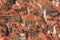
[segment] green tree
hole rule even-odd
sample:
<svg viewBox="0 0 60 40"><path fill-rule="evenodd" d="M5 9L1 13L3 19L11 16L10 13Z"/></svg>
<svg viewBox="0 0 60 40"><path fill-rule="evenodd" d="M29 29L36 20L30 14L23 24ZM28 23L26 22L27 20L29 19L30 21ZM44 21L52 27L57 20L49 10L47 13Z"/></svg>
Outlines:
<svg viewBox="0 0 60 40"><path fill-rule="evenodd" d="M15 1L17 0L11 0L9 1L13 4L15 4Z"/></svg>

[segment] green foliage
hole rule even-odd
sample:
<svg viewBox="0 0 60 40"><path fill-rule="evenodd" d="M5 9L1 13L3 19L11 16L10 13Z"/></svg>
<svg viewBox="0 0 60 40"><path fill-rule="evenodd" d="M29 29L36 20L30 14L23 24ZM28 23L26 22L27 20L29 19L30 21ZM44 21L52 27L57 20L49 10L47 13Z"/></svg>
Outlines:
<svg viewBox="0 0 60 40"><path fill-rule="evenodd" d="M11 0L9 1L13 4L15 4L15 1L17 0Z"/></svg>

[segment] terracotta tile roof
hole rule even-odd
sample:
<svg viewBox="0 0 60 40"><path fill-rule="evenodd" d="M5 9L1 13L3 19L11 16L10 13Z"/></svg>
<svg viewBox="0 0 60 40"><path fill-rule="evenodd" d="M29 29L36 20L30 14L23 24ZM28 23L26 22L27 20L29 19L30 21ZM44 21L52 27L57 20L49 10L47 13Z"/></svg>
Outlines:
<svg viewBox="0 0 60 40"><path fill-rule="evenodd" d="M18 37L18 35L13 33L11 33L11 37Z"/></svg>
<svg viewBox="0 0 60 40"><path fill-rule="evenodd" d="M58 11L59 13L60 9L60 6L56 7L58 6L53 6L52 8L48 8L45 10L50 11Z"/></svg>
<svg viewBox="0 0 60 40"><path fill-rule="evenodd" d="M21 8L24 8L25 7L25 3L24 2L21 6Z"/></svg>
<svg viewBox="0 0 60 40"><path fill-rule="evenodd" d="M0 40L4 40L4 36L3 38L0 38Z"/></svg>
<svg viewBox="0 0 60 40"><path fill-rule="evenodd" d="M51 36L56 40L58 40L58 35L54 34Z"/></svg>
<svg viewBox="0 0 60 40"><path fill-rule="evenodd" d="M3 3L7 3L8 0L1 0Z"/></svg>
<svg viewBox="0 0 60 40"><path fill-rule="evenodd" d="M12 17L13 16L18 16L17 12L11 9L7 11L2 11L2 14L1 12L0 16L8 16L6 17L10 16Z"/></svg>
<svg viewBox="0 0 60 40"><path fill-rule="evenodd" d="M21 16L23 17L23 20L27 21L31 21L29 20L34 21L34 19L35 15L31 14L29 15L25 15Z"/></svg>
<svg viewBox="0 0 60 40"><path fill-rule="evenodd" d="M23 14L22 19L26 21L27 20L27 16L29 15L24 15Z"/></svg>
<svg viewBox="0 0 60 40"><path fill-rule="evenodd" d="M15 25L18 27L22 27L21 23L19 22L15 22Z"/></svg>
<svg viewBox="0 0 60 40"><path fill-rule="evenodd" d="M22 10L20 13L19 11L19 15L23 16L25 14Z"/></svg>
<svg viewBox="0 0 60 40"><path fill-rule="evenodd" d="M16 1L21 2L23 0L18 0Z"/></svg>
<svg viewBox="0 0 60 40"><path fill-rule="evenodd" d="M45 23L43 22L38 22L38 24L45 25Z"/></svg>
<svg viewBox="0 0 60 40"><path fill-rule="evenodd" d="M37 27L36 23L35 23L31 25L32 28L36 28Z"/></svg>
<svg viewBox="0 0 60 40"><path fill-rule="evenodd" d="M46 16L47 19L51 19L52 17L49 15Z"/></svg>
<svg viewBox="0 0 60 40"><path fill-rule="evenodd" d="M39 10L39 6L35 5L34 6L34 10Z"/></svg>
<svg viewBox="0 0 60 40"><path fill-rule="evenodd" d="M46 35L44 33L40 33L38 36L43 40L47 40Z"/></svg>
<svg viewBox="0 0 60 40"><path fill-rule="evenodd" d="M4 40L9 40L9 38L5 37Z"/></svg>
<svg viewBox="0 0 60 40"><path fill-rule="evenodd" d="M51 2L49 1L44 1L39 3L43 6L47 4L51 4Z"/></svg>
<svg viewBox="0 0 60 40"><path fill-rule="evenodd" d="M4 19L0 19L0 23L5 22L5 20Z"/></svg>
<svg viewBox="0 0 60 40"><path fill-rule="evenodd" d="M11 7L14 9L18 9L19 7L15 4Z"/></svg>
<svg viewBox="0 0 60 40"><path fill-rule="evenodd" d="M0 0L0 15L1 17L0 17L0 22L1 24L0 24L0 33L1 33L1 28L4 32L6 32L6 25L8 27L8 30L10 32L8 36L5 36L4 34L6 34L2 32L3 35L3 37L5 37L5 38L1 38L2 35L0 34L0 40L12 40L12 38L17 38L17 37L19 38L20 37L20 33L24 31L24 33L26 33L25 37L27 35L27 37L26 38L28 38L29 36L30 40L37 40L35 39L36 37L41 38L41 40L53 40L54 39L54 40L58 40L58 38L60 37L60 34L58 32L59 31L60 22L59 22L59 16L57 15L58 12L60 12L60 6L56 7L56 6L50 7L50 6L52 6L52 1L49 1L49 0L16 0L16 1L14 0L16 2L17 1L18 2L17 4L14 3L14 4L13 3L10 3L11 4L12 8L9 9L8 6L10 7L8 4L9 4L8 0ZM43 19L44 15L42 14L43 17L40 16L41 14L40 13L42 13L44 11L45 8L47 12L46 13L48 14L46 15L46 19L48 19L47 22L44 20L44 18ZM47 32L52 30L50 30L50 26L52 27L51 29L52 29L53 32L51 33L52 34L52 36ZM56 29L55 30L57 31L57 34L53 34L54 31L53 31L53 27L56 27ZM27 12L28 10L26 9L26 7L29 7L30 10L31 12L28 15ZM37 34L33 36L31 34L34 34L34 33L30 33L30 32L35 32L36 33L37 32ZM40 10L40 5L39 4L41 4L42 5L42 12L41 12L41 10ZM6 16L7 17L6 20L9 20L9 21L5 22L5 17L4 16ZM54 25L51 26L52 23L56 23ZM50 36L50 37L54 37L52 39L48 38ZM14 33L15 31L18 32L18 34ZM9 30L10 27L12 28L12 30ZM8 19L7 18L10 18L11 17L12 19L10 19L10 20ZM20 17L22 17L20 21ZM51 13L49 14L49 12ZM2 16L4 17L2 18ZM25 22L25 24L23 22ZM27 26L25 26L26 24ZM11 33L10 31L12 31ZM46 34L48 35L46 36ZM7 16L10 16L10 17ZM57 21L57 22L54 22ZM5 10L5 9L7 9ZM34 13L36 13L34 14ZM50 14L52 14L50 15ZM13 18L13 17L15 17ZM15 20L15 19L17 19ZM21 21L23 21L21 22ZM40 25L42 25L40 26ZM52 26L54 26L52 27ZM35 30L36 29L36 31ZM30 30L32 30L30 31ZM55 0L54 0L55 1ZM7 4L6 4L7 3ZM19 3L19 4L18 3ZM31 3L31 4L30 4ZM5 4L6 4L6 5ZM13 5L12 5L13 4ZM50 7L50 8L49 7ZM57 11L57 12L56 12ZM56 15L57 15L57 16ZM15 18L16 17L16 18ZM4 18L4 19L3 18ZM18 20L19 20L19 21ZM59 23L59 24L58 23ZM46 32L46 33L45 33ZM58 35L57 35L58 34ZM18 37L19 36L19 37ZM40 40L40 39L39 40Z"/></svg>
<svg viewBox="0 0 60 40"><path fill-rule="evenodd" d="M43 18L39 16L36 16L36 20L43 20Z"/></svg>
<svg viewBox="0 0 60 40"><path fill-rule="evenodd" d="M57 6L52 7L59 12L60 12L60 6L55 7Z"/></svg>
<svg viewBox="0 0 60 40"><path fill-rule="evenodd" d="M34 19L35 15L31 14L29 16L28 14L27 21L31 21L29 20L34 21Z"/></svg>
<svg viewBox="0 0 60 40"><path fill-rule="evenodd" d="M6 27L2 26L1 30L2 29L5 33L6 31Z"/></svg>

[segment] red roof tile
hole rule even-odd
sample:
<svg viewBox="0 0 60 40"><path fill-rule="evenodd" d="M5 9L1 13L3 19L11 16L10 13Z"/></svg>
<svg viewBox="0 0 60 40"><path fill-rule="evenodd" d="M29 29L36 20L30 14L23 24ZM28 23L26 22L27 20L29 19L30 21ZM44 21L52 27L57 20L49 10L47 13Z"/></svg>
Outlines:
<svg viewBox="0 0 60 40"><path fill-rule="evenodd" d="M27 20L27 16L29 15L24 15L23 14L22 19L26 21Z"/></svg>
<svg viewBox="0 0 60 40"><path fill-rule="evenodd" d="M25 14L22 10L20 13L19 11L19 15L23 16Z"/></svg>
<svg viewBox="0 0 60 40"><path fill-rule="evenodd" d="M38 35L39 37L40 38L43 40L47 40L46 35L44 33L41 33Z"/></svg>
<svg viewBox="0 0 60 40"><path fill-rule="evenodd" d="M22 27L20 22L15 22L15 25L18 27Z"/></svg>
<svg viewBox="0 0 60 40"><path fill-rule="evenodd" d="M36 16L36 20L43 20L42 17L38 16Z"/></svg>
<svg viewBox="0 0 60 40"><path fill-rule="evenodd" d="M35 20L34 17L35 19L35 15L32 14L28 15L27 20L27 21L31 21L29 20L33 21Z"/></svg>
<svg viewBox="0 0 60 40"><path fill-rule="evenodd" d="M13 33L11 33L11 37L18 37L18 35Z"/></svg>
<svg viewBox="0 0 60 40"><path fill-rule="evenodd" d="M47 0L47 1L38 2L43 6L47 4L51 4L51 2Z"/></svg>

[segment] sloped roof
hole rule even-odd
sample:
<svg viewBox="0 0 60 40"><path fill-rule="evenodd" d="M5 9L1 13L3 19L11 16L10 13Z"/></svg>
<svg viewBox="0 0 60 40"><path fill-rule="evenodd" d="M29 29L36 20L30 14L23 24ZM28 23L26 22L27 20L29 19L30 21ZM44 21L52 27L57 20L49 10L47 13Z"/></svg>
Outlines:
<svg viewBox="0 0 60 40"><path fill-rule="evenodd" d="M15 4L11 7L14 9L18 9L19 7Z"/></svg>
<svg viewBox="0 0 60 40"><path fill-rule="evenodd" d="M12 17L13 16L18 16L18 13L13 10L10 10L6 11L2 11L0 15L1 16L8 16L6 17L10 16Z"/></svg>
<svg viewBox="0 0 60 40"><path fill-rule="evenodd" d="M22 27L21 23L19 22L15 22L15 25L18 27Z"/></svg>
<svg viewBox="0 0 60 40"><path fill-rule="evenodd" d="M23 14L22 19L26 21L27 20L27 16L29 15L24 15Z"/></svg>
<svg viewBox="0 0 60 40"><path fill-rule="evenodd" d="M47 4L51 4L51 2L46 0L39 3L43 6Z"/></svg>
<svg viewBox="0 0 60 40"><path fill-rule="evenodd" d="M19 11L19 15L23 16L25 14L22 10L20 13Z"/></svg>
<svg viewBox="0 0 60 40"><path fill-rule="evenodd" d="M1 23L5 21L4 19L0 19L0 21Z"/></svg>
<svg viewBox="0 0 60 40"><path fill-rule="evenodd" d="M29 16L28 14L27 20L31 20L34 21L34 19L35 15L31 14Z"/></svg>
<svg viewBox="0 0 60 40"><path fill-rule="evenodd" d="M29 15L24 15L22 16L23 20L28 21L32 20L33 22L34 20L35 15L31 14Z"/></svg>
<svg viewBox="0 0 60 40"><path fill-rule="evenodd" d="M11 33L11 37L18 37L18 35L13 33Z"/></svg>
<svg viewBox="0 0 60 40"><path fill-rule="evenodd" d="M39 16L36 16L36 20L43 20L43 18Z"/></svg>
<svg viewBox="0 0 60 40"><path fill-rule="evenodd" d="M57 6L52 7L60 13L60 6L55 7Z"/></svg>

